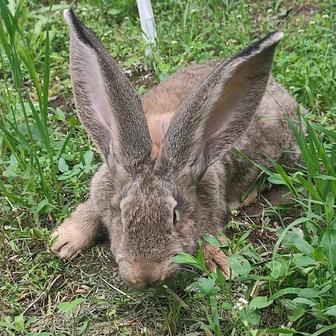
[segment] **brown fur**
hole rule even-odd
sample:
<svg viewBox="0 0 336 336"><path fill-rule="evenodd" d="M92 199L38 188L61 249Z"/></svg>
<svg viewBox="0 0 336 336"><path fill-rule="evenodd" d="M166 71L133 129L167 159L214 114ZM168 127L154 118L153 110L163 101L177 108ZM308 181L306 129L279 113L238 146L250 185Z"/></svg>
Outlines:
<svg viewBox="0 0 336 336"><path fill-rule="evenodd" d="M126 77L106 52L96 37L79 22L72 12L66 12L65 16L71 28L71 68L75 99L79 116L103 155L105 162L92 180L90 196L53 234L58 238L52 249L63 258L71 258L92 243L100 224L107 228L111 242L111 249L119 266L121 277L133 288L142 288L163 281L176 273L178 267L170 259L180 252L194 253L199 239L205 232L216 234L223 225L225 213L231 209L241 206L246 191L260 173L254 166L235 152L234 148L238 148L253 160L269 165L268 157L281 162L284 156L294 160L295 156L287 153L295 145L283 116L294 116L298 103L278 84L269 75L274 49L281 37L280 33L270 35L227 62L214 62L184 69L143 96L141 107L137 96ZM216 262L228 274L228 269L225 256L217 248L207 247L205 251L211 269Z"/></svg>

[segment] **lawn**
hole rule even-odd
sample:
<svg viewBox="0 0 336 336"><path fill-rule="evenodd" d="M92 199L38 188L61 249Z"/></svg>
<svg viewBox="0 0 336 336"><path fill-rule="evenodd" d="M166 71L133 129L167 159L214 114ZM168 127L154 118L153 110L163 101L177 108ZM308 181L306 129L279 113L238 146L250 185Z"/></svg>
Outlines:
<svg viewBox="0 0 336 336"><path fill-rule="evenodd" d="M102 161L76 116L68 67L69 33L61 12L71 5L61 2L51 6L46 1L0 0L0 237L0 335L229 335L233 336L292 335L336 335L336 126L336 6L333 0L286 1L180 0L152 1L157 31L157 42L149 56L145 52L147 46L142 37L136 4L134 0L81 0L73 6L79 18L99 36L113 57L121 63L139 93L144 94L147 90L188 64L227 58L269 32L281 29L286 35L278 47L273 66L273 76L308 110L302 121L308 125L304 135L292 124L292 130L302 154L302 161L297 171L287 172L275 162L273 171L264 169L260 179L273 187L249 208L232 212L223 227L229 243L224 245L209 235L204 238L230 253L230 265L235 274L226 281L221 272L210 273L204 265L201 241L198 256L181 255L179 260L194 267L186 269L176 282L143 292L132 291L123 286L106 240L71 261L62 261L50 252L50 233L87 195L90 179Z"/></svg>

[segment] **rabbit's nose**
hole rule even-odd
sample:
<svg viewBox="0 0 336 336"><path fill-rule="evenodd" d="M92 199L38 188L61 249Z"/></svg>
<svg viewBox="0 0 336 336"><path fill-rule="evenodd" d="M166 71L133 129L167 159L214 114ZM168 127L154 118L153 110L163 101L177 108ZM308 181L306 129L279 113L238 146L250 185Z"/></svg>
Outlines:
<svg viewBox="0 0 336 336"><path fill-rule="evenodd" d="M135 271L130 278L127 279L128 284L132 287L136 289L145 289L149 287L153 287L164 280L164 278L162 270L162 266L159 264L138 264L134 269Z"/></svg>

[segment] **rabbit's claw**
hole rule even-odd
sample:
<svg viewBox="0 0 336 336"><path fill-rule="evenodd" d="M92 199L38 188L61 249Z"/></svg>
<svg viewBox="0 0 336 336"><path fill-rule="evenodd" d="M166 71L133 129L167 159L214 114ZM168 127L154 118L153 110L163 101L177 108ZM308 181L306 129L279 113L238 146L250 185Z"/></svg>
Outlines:
<svg viewBox="0 0 336 336"><path fill-rule="evenodd" d="M51 249L54 253L58 254L61 259L71 259L75 257L83 250L91 245L94 241L99 225L99 217L96 213L92 204L92 200L88 199L87 201L79 205L69 218L68 218L53 232L52 237L54 240Z"/></svg>
<svg viewBox="0 0 336 336"><path fill-rule="evenodd" d="M204 246L204 255L206 264L210 272L215 272L217 267L221 270L226 278L230 278L230 269L228 263L228 259L224 252L218 247L207 242ZM223 243L225 243L225 239L222 237L218 237L218 241L219 240Z"/></svg>
<svg viewBox="0 0 336 336"><path fill-rule="evenodd" d="M77 256L80 251L87 247L87 243L82 234L78 229L77 231L75 225L71 225L70 221L66 221L53 232L52 237L54 240L51 250L55 253L62 259L72 259Z"/></svg>

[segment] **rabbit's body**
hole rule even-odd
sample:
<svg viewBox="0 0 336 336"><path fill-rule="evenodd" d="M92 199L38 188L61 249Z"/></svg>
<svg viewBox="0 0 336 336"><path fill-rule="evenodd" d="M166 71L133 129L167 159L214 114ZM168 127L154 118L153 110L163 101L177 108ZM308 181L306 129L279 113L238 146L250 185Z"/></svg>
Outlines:
<svg viewBox="0 0 336 336"><path fill-rule="evenodd" d="M120 274L127 283L136 288L141 288L166 279L176 272L177 266L170 261L173 256L181 252L194 253L199 238L206 232L214 235L223 227L225 214L243 203L246 192L258 176L259 170L247 160L235 152L236 147L252 160L269 166L269 158L286 163L297 158L290 152L294 143L284 116L294 117L298 104L282 87L268 76L275 47L282 35L278 33L269 36L227 62L214 62L182 70L150 91L142 100L143 111L138 98L126 78L95 37L76 18L71 11L65 15L71 28L71 69L77 108L80 118L102 152L105 162L92 180L90 196L54 233L59 238L53 248L62 257L72 257L92 243L100 225L104 225L109 233L112 251L119 266Z"/></svg>

